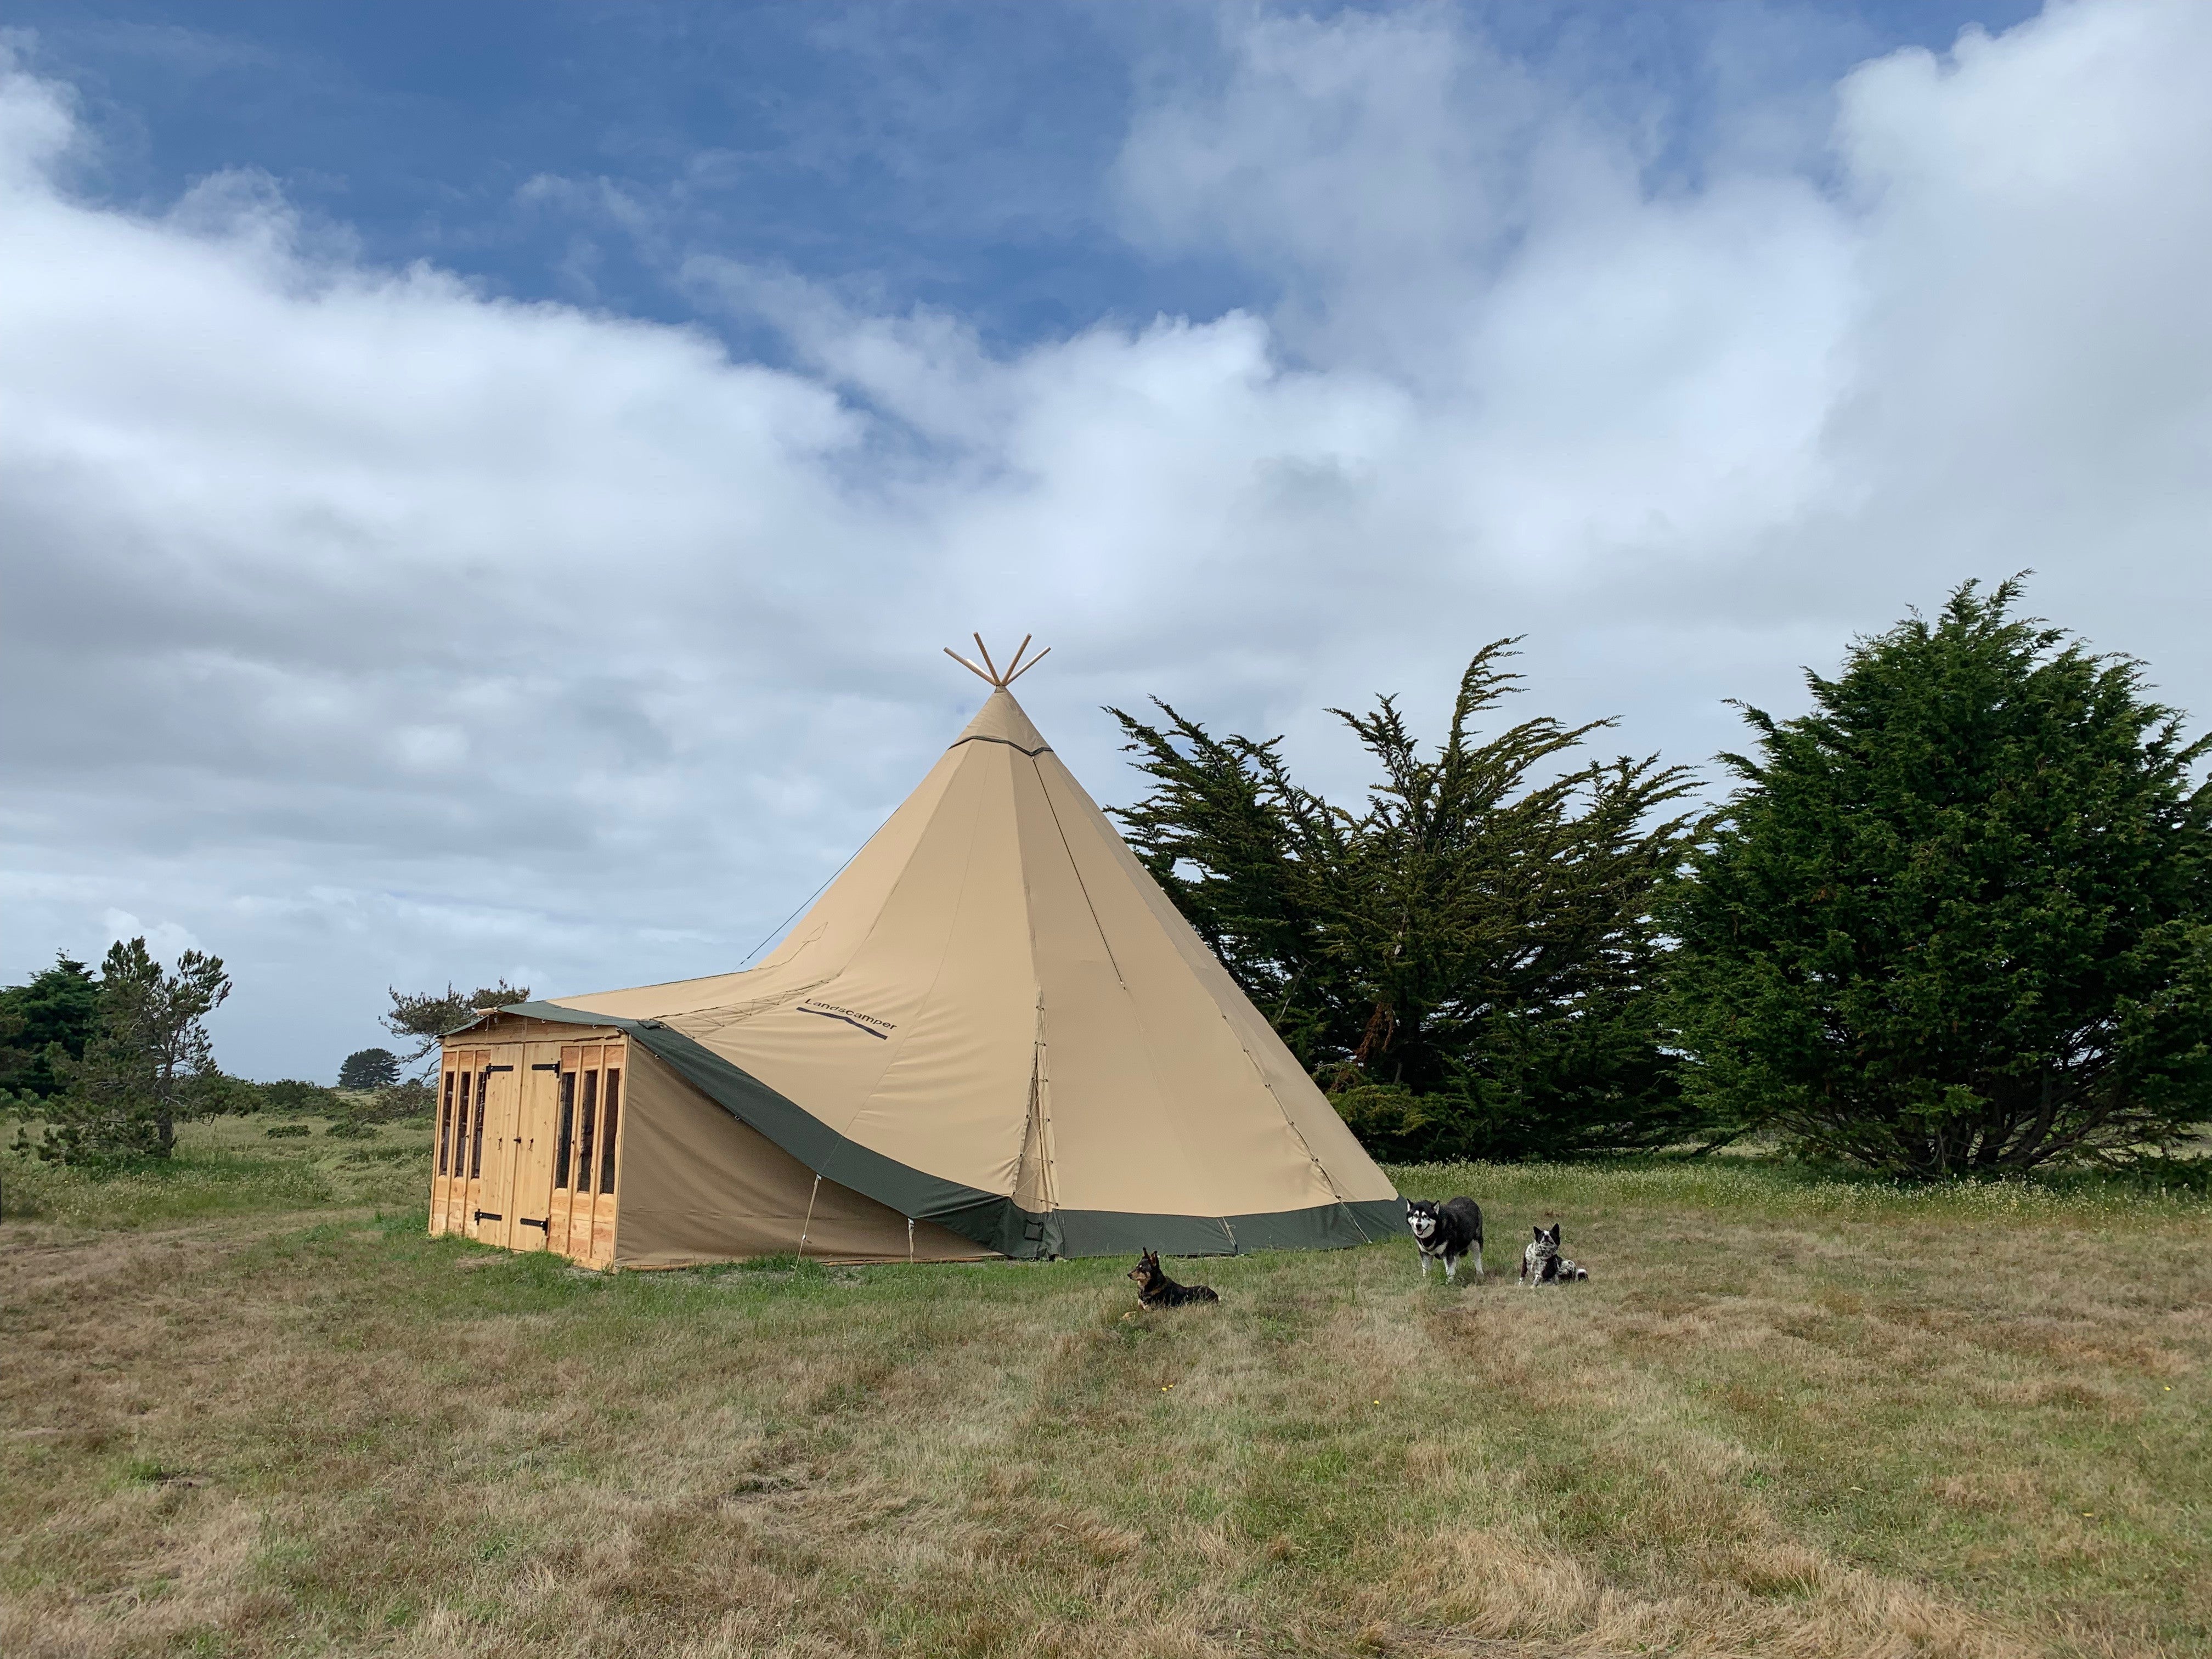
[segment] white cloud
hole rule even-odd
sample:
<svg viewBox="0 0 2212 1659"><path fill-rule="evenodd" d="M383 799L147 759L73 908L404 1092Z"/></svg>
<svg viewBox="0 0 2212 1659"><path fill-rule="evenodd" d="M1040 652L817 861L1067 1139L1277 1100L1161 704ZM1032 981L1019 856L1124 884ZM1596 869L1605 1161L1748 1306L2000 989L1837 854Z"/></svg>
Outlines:
<svg viewBox="0 0 2212 1659"><path fill-rule="evenodd" d="M175 922L159 922L149 926L132 913L111 907L103 913L100 927L108 943L144 939L149 953L158 961L173 964L185 951L202 949L199 939L187 928Z"/></svg>
<svg viewBox="0 0 2212 1659"><path fill-rule="evenodd" d="M1567 714L1623 714L1622 746L1697 760L1733 733L1723 696L1792 702L1796 669L1966 576L2038 568L2037 608L2152 660L2169 696L2212 717L2201 631L2212 484L2212 345L2200 276L2212 252L2211 9L2189 3L2074 6L1941 58L1901 52L1807 96L1837 117L1818 168L1796 137L1812 118L1762 90L1692 184L1655 174L1650 125L1604 96L1508 59L1445 12L1251 18L1226 27L1221 76L1164 86L1137 115L1117 175L1133 237L1244 260L1269 302L1213 318L1102 325L999 356L957 315L880 316L708 248L680 261L688 292L787 332L797 368L733 362L709 333L489 297L447 272L364 267L342 232L310 234L257 174L227 173L153 218L75 196L56 170L89 143L65 91L15 67L0 82L0 557L6 560L10 971L151 915L223 954L240 981L222 1029L226 1059L252 1072L324 1073L367 1041L381 989L525 974L543 992L726 967L847 855L963 719L971 686L936 653L974 627L1057 647L1024 690L1041 722L1103 796L1127 793L1100 704L1158 691L1223 722L1291 731L1300 764L1341 786L1362 775L1317 709L1400 689L1428 716L1474 644L1528 630L1534 702Z"/></svg>

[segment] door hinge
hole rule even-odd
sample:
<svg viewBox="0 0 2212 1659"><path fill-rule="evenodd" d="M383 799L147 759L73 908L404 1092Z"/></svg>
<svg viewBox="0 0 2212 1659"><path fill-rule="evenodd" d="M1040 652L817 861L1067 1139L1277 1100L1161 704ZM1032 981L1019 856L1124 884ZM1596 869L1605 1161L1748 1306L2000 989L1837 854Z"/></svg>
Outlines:
<svg viewBox="0 0 2212 1659"><path fill-rule="evenodd" d="M484 1212L479 1209L474 1212L473 1218L479 1223L488 1220L495 1221L503 1219L503 1216L498 1213Z"/></svg>
<svg viewBox="0 0 2212 1659"><path fill-rule="evenodd" d="M538 1228L550 1232L548 1219L535 1219L528 1218L518 1218L519 1224Z"/></svg>

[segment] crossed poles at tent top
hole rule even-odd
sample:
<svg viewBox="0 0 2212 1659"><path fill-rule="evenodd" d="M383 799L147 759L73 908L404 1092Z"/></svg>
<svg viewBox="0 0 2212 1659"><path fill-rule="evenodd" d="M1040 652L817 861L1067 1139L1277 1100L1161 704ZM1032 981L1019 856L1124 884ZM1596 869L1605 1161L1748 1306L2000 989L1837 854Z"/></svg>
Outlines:
<svg viewBox="0 0 2212 1659"><path fill-rule="evenodd" d="M1022 660L1033 636L1026 635L1004 671L1000 671L978 634L971 635L987 667L980 667L949 647L943 647L945 653L998 690L1005 690L1017 678L1032 668L1049 653L1051 647L1039 652L1024 665Z"/></svg>

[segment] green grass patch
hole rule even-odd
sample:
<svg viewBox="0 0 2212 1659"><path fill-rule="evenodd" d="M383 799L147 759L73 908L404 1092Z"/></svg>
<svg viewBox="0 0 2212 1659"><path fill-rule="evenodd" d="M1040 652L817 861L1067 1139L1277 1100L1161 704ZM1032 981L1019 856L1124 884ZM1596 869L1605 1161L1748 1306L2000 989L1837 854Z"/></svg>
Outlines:
<svg viewBox="0 0 2212 1659"><path fill-rule="evenodd" d="M34 1219L77 1227L137 1228L236 1215L338 1206L421 1201L428 1186L428 1124L422 1121L380 1125L374 1147L344 1140L333 1146L321 1133L332 1121L315 1119L273 1126L250 1117L215 1119L180 1125L175 1153L167 1159L139 1159L109 1169L68 1169L17 1154L0 1153L0 1213L7 1219Z"/></svg>
<svg viewBox="0 0 2212 1659"><path fill-rule="evenodd" d="M2100 1182L1911 1189L1754 1162L1407 1169L1407 1191L1477 1196L1490 1218L1492 1277L1449 1287L1419 1277L1409 1243L1171 1264L1221 1292L1218 1307L1140 1310L1121 1261L846 1267L786 1256L684 1272L602 1273L425 1233L426 1132L387 1125L370 1141L267 1138L252 1121L194 1126L178 1171L79 1181L45 1218L1 1228L0 1651L69 1654L444 1652L769 1656L1399 1654L2185 1655L2212 1645L2212 1206ZM1589 1285L1525 1292L1510 1274L1527 1225L1558 1217ZM197 1214L183 1194L230 1194Z"/></svg>

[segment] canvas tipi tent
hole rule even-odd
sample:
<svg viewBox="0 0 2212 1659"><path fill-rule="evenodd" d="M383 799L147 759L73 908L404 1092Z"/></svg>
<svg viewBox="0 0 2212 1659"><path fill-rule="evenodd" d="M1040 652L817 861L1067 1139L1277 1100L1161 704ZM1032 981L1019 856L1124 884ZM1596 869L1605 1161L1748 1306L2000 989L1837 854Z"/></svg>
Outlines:
<svg viewBox="0 0 2212 1659"><path fill-rule="evenodd" d="M495 1012L447 1042L431 1226L522 1249L551 1248L597 1265L670 1265L790 1250L845 1260L1034 1257L1163 1250L1178 1255L1356 1244L1395 1234L1403 1223L1396 1194L1294 1058L1064 767L994 672L992 696L929 774L761 967L721 975L524 1004Z"/></svg>

